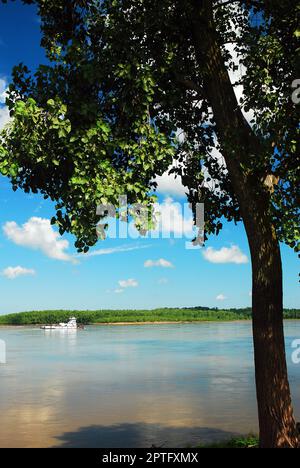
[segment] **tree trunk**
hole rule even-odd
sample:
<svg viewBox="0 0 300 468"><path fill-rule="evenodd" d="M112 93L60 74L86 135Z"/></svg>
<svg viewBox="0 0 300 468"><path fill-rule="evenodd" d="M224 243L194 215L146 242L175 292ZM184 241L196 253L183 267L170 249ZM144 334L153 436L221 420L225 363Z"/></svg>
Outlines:
<svg viewBox="0 0 300 468"><path fill-rule="evenodd" d="M298 446L298 437L292 407L286 362L283 323L282 271L280 250L275 231L272 227L269 219L265 217L259 205L255 219L246 219L245 223L251 252L252 266L252 277L253 281L252 296L253 333L255 364L255 372L260 435L260 447L265 448L294 448Z"/></svg>
<svg viewBox="0 0 300 468"><path fill-rule="evenodd" d="M251 160L260 160L260 155L264 156L264 147L244 118L234 93L219 47L213 17L211 0L192 0L193 10L191 21L192 36L198 63L204 70L203 87L214 114L217 136L221 145L233 188L239 203L241 214L245 225L251 253L253 284L252 298L254 354L260 436L260 447L268 448L298 447L299 441L293 413L287 370L284 340L283 321L282 272L280 250L274 227L271 220L269 195L264 185L265 176L249 169Z"/></svg>

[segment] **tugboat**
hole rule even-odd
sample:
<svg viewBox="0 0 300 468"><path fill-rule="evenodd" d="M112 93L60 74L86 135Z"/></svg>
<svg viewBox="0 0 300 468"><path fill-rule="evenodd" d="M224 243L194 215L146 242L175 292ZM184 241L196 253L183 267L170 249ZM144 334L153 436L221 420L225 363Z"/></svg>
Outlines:
<svg viewBox="0 0 300 468"><path fill-rule="evenodd" d="M79 328L75 317L71 317L67 323L62 322L58 324L46 325L41 326L40 328L46 330L54 330L58 329L63 330L74 330L78 328Z"/></svg>

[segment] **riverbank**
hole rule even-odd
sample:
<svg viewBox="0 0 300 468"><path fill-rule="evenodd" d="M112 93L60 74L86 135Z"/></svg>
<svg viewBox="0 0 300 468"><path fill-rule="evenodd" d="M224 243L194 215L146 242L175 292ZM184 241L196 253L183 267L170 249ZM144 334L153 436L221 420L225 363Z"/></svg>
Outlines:
<svg viewBox="0 0 300 468"><path fill-rule="evenodd" d="M251 320L252 314L250 308L240 309L225 309L198 307L192 308L165 308L146 310L96 310L92 311L68 310L31 311L5 315L0 316L0 325L36 325L57 323L67 321L70 316L75 316L79 324L88 325L88 324L111 325L132 325L185 323L202 322L230 322L247 320ZM284 309L284 319L300 319L300 309Z"/></svg>
<svg viewBox="0 0 300 468"><path fill-rule="evenodd" d="M209 320L204 320L182 321L179 320L175 321L156 321L134 322L98 322L85 324L85 326L97 326L101 327L114 326L116 327L121 326L134 326L157 325L173 325L192 324L196 324L203 323L204 324L216 322L221 323L246 323L251 321L251 319L243 319L239 320L215 320L217 321ZM33 323L35 324L20 324L22 325L14 324L0 324L0 329L11 328L15 327L18 328L40 328L40 324ZM294 319L285 319L288 320L296 320Z"/></svg>
<svg viewBox="0 0 300 468"><path fill-rule="evenodd" d="M251 434L247 436L243 436L235 437L231 439L216 443L207 444L201 445L201 444L196 448L235 448L244 449L255 448L259 448L259 440L257 436Z"/></svg>

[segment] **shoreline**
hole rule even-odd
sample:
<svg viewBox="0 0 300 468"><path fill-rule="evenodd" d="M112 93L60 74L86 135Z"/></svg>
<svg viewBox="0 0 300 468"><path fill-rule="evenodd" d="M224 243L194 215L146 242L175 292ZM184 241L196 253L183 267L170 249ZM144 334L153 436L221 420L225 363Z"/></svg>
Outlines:
<svg viewBox="0 0 300 468"><path fill-rule="evenodd" d="M169 325L182 324L186 324L209 323L233 323L250 322L252 319L242 319L240 320L205 320L183 321L153 321L133 322L135 321L129 322L96 322L85 324L84 323L84 327L95 326L125 326L130 325L134 326L139 325L160 325L165 324ZM12 327L19 328L39 328L45 324L39 324L0 324L0 328L14 328Z"/></svg>
<svg viewBox="0 0 300 468"><path fill-rule="evenodd" d="M98 326L109 325L121 326L126 325L150 325L173 324L185 324L208 323L234 323L249 322L252 320L250 319L242 319L240 320L194 320L186 321L182 320L174 321L154 321L132 322L97 322L88 324L85 326L94 325Z"/></svg>
<svg viewBox="0 0 300 468"><path fill-rule="evenodd" d="M132 322L97 322L86 324L84 324L84 327L93 326L125 326L130 325L134 326L141 325L160 325L164 324L168 325L183 324L193 324L206 323L204 324L213 323L248 323L252 321L252 319L242 319L240 320L203 320L183 321L177 320L179 321L154 321ZM3 328L39 328L44 324L39 324L0 324L0 329ZM296 321L300 320L296 318L290 318L288 319L284 319L284 322L289 321Z"/></svg>

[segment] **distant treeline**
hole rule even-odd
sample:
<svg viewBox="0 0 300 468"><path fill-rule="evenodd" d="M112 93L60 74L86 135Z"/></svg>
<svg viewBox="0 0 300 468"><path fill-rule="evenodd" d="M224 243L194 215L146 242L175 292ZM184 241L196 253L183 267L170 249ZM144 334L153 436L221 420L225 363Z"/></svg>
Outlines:
<svg viewBox="0 0 300 468"><path fill-rule="evenodd" d="M0 324L15 325L20 325L49 324L67 321L70 316L75 316L80 324L86 324L98 323L137 322L155 322L178 321L223 321L244 320L251 319L251 308L237 309L228 309L224 310L216 308L200 307L192 307L190 308L163 308L148 310L101 310L93 311L63 310L33 311L18 313L0 316ZM287 319L300 319L300 309L284 309L284 317Z"/></svg>

